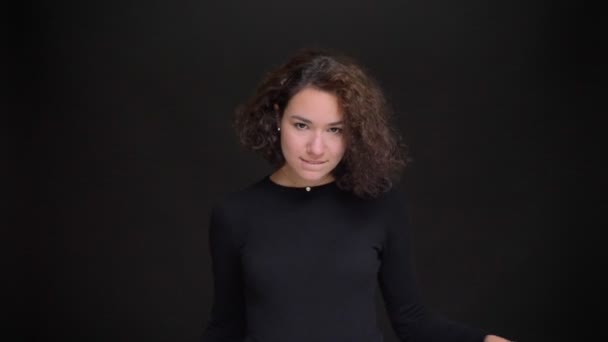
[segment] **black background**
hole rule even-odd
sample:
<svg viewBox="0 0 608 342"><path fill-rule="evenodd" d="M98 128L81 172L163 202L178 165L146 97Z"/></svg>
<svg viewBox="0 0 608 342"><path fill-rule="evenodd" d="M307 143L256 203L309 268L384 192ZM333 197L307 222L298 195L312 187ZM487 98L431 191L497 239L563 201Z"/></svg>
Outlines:
<svg viewBox="0 0 608 342"><path fill-rule="evenodd" d="M195 341L208 318L212 297L206 226L210 207L219 196L257 180L271 170L262 160L238 147L231 125L235 106L249 97L261 76L299 47L326 47L342 51L358 59L378 79L397 114L394 121L410 148L411 162L400 185L410 194L419 280L428 306L451 318L520 341L566 341L576 326L570 307L578 300L573 278L581 276L573 261L580 235L574 208L586 196L579 180L586 177L577 144L590 139L581 134L580 112L598 111L584 99L596 94L594 70L602 60L590 50L597 42L583 33L596 25L577 6L552 2L348 1L161 2L157 1L48 2L15 11L16 23L14 86L25 95L15 103L28 120L14 122L21 152L7 154L17 159L14 182L8 182L13 233L21 239L9 278L10 327L20 340L51 341ZM385 316L380 316L388 341L396 341Z"/></svg>

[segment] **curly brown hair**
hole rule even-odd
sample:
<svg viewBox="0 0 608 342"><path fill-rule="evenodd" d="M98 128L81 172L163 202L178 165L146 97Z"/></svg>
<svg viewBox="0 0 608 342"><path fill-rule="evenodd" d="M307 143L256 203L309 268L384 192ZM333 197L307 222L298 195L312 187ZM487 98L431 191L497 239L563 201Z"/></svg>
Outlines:
<svg viewBox="0 0 608 342"><path fill-rule="evenodd" d="M339 188L351 191L359 197L376 197L391 188L405 165L405 146L392 128L389 121L392 114L380 86L366 71L363 67L352 58L329 50L313 49L300 49L283 64L268 72L258 85L252 97L245 103L237 107L235 126L240 143L246 148L259 153L274 166L278 168L285 164L277 131L277 113L275 103L279 109L279 120L289 100L297 93L308 86L336 95L345 122L344 133L346 144L346 150L342 159L332 173Z"/></svg>

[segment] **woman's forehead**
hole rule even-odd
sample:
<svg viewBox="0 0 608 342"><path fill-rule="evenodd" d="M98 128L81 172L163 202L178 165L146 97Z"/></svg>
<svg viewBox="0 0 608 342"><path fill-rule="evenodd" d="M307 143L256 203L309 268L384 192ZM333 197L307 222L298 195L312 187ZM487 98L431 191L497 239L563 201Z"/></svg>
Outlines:
<svg viewBox="0 0 608 342"><path fill-rule="evenodd" d="M327 124L336 124L343 119L342 111L339 104L338 98L332 93L312 88L305 88L293 96L288 103L284 113L288 118L298 119L312 123Z"/></svg>

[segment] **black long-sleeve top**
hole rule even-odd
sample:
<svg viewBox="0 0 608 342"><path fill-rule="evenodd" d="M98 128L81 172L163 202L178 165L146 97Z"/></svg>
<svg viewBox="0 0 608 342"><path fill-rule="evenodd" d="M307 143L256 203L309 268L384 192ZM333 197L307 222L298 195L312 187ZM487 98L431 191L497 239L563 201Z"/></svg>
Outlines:
<svg viewBox="0 0 608 342"><path fill-rule="evenodd" d="M211 215L209 234L214 286L214 296L211 315L203 334L203 342L381 342L383 338L377 324L376 293L379 285L392 326L401 341L448 342L482 342L485 334L478 329L441 318L424 308L417 290L410 254L409 222L404 197L395 189L375 199L361 199L331 183L306 189L281 186L265 177L253 185L231 194L214 206Z"/></svg>

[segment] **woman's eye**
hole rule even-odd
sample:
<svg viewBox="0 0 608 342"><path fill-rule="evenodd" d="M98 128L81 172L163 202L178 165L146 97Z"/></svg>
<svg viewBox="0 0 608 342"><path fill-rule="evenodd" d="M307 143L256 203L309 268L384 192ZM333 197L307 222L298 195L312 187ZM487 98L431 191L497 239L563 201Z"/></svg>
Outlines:
<svg viewBox="0 0 608 342"><path fill-rule="evenodd" d="M308 126L306 124L302 123L295 123L294 126L298 129L304 129Z"/></svg>
<svg viewBox="0 0 608 342"><path fill-rule="evenodd" d="M342 128L337 127L333 127L329 129L330 131L330 132L338 134L342 132Z"/></svg>

